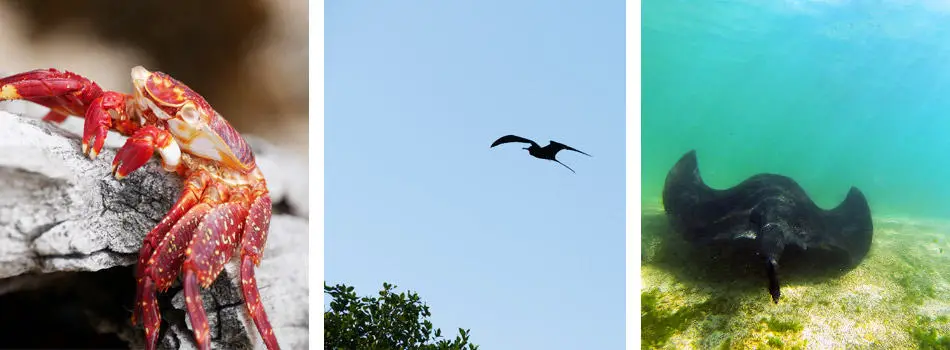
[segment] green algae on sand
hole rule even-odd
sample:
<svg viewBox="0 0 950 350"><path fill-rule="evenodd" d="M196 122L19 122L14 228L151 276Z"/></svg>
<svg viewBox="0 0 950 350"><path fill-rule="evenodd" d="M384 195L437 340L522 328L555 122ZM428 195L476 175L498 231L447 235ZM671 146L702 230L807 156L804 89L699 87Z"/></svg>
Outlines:
<svg viewBox="0 0 950 350"><path fill-rule="evenodd" d="M646 208L642 214L642 244L643 248L641 304L642 348L651 349L838 348L916 348L945 349L950 347L950 255L940 252L950 247L945 232L950 232L950 222L926 222L907 219L876 219L874 240L871 251L864 261L854 269L840 274L788 276L780 304L772 304L757 265L725 267L705 260L710 256L697 253L669 229L661 208Z"/></svg>

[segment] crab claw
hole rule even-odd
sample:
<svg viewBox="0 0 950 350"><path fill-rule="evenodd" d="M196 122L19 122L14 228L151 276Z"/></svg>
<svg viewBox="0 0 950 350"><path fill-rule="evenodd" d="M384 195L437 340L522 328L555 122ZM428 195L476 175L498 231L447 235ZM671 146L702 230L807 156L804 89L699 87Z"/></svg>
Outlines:
<svg viewBox="0 0 950 350"><path fill-rule="evenodd" d="M111 118L108 117L108 113L88 113L85 121L82 142L82 153L89 156L91 159L95 159L102 148L108 131L111 126ZM90 143L92 144L91 150Z"/></svg>
<svg viewBox="0 0 950 350"><path fill-rule="evenodd" d="M130 138L125 144L117 153L112 163L112 173L117 179L121 179L127 176L131 172L145 164L152 157L154 148L148 141Z"/></svg>
<svg viewBox="0 0 950 350"><path fill-rule="evenodd" d="M144 165L152 156L155 150L158 150L163 159L164 168L170 171L174 171L179 164L181 153L180 149L170 133L154 126L145 126L134 133L118 151L112 163L112 172L117 179L121 179L127 176L128 174Z"/></svg>
<svg viewBox="0 0 950 350"><path fill-rule="evenodd" d="M120 114L125 114L125 96L116 92L107 92L95 99L85 112L85 118L82 142L82 149L83 153L88 155L91 159L95 159L103 147L107 132L113 127L113 117Z"/></svg>

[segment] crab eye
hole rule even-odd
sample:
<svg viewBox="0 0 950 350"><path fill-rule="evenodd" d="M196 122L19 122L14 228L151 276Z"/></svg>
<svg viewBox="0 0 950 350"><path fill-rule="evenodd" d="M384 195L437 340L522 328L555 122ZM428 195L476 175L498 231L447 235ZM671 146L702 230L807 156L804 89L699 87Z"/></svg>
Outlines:
<svg viewBox="0 0 950 350"><path fill-rule="evenodd" d="M184 121L189 124L194 124L198 123L199 119L199 112L195 106L191 104L187 104L182 106L179 112L179 114Z"/></svg>
<svg viewBox="0 0 950 350"><path fill-rule="evenodd" d="M137 82L143 85L147 80L151 74L148 70L141 66L132 67L131 74L133 81Z"/></svg>

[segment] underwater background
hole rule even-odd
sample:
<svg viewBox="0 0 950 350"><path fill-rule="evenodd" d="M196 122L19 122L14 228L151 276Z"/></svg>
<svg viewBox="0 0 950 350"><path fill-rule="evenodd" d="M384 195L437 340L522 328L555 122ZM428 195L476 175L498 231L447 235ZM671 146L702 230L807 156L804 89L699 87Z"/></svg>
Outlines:
<svg viewBox="0 0 950 350"><path fill-rule="evenodd" d="M950 1L746 1L643 0L642 7L641 149L642 181L641 341L643 348L692 349L798 348L803 349L849 348L950 349ZM715 254L689 245L671 230L663 213L661 195L667 171L689 150L696 149L700 172L708 186L719 189L730 187L757 173L781 174L795 179L822 209L837 207L853 185L865 194L872 210L874 233L871 250L860 265L852 270L827 273L807 264L791 268L792 261L781 260L782 302L773 305L767 293L763 267L757 264L717 264Z"/></svg>
<svg viewBox="0 0 950 350"><path fill-rule="evenodd" d="M920 217L950 219L950 41L950 2L904 1L702 1L644 0L642 10L642 200L645 205L659 205L665 174L686 151L696 148L701 174L712 188L727 188L756 173L769 172L790 176L800 183L821 208L830 208L840 203L852 185L864 192L875 216Z"/></svg>

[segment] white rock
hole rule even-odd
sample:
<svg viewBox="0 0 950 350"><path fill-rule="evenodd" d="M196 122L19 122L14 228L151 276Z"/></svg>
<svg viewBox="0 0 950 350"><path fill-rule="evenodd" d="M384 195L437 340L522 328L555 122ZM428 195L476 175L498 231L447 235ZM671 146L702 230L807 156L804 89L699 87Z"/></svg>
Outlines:
<svg viewBox="0 0 950 350"><path fill-rule="evenodd" d="M115 150L105 149L95 161L81 155L79 140L46 123L0 111L0 185L0 295L26 288L44 288L43 278L57 272L97 271L112 267L134 265L143 238L167 212L181 191L181 178L162 170L156 158L120 182L109 174ZM264 257L256 274L263 302L282 348L291 349L306 348L308 344L307 220L286 215L274 215ZM202 296L216 324L224 327L212 337L212 348L262 348L256 328L248 320L235 275L225 272ZM193 348L191 331L185 321L166 318L171 327L160 342L161 348ZM130 330L127 319L114 321L113 326L93 325L102 329L112 329L135 348L141 347L145 337L140 326ZM259 159L278 168L280 160L261 155ZM134 283L133 277L129 276L120 283ZM281 201L283 196L279 192L273 202ZM180 294L180 290L173 286L172 293Z"/></svg>

